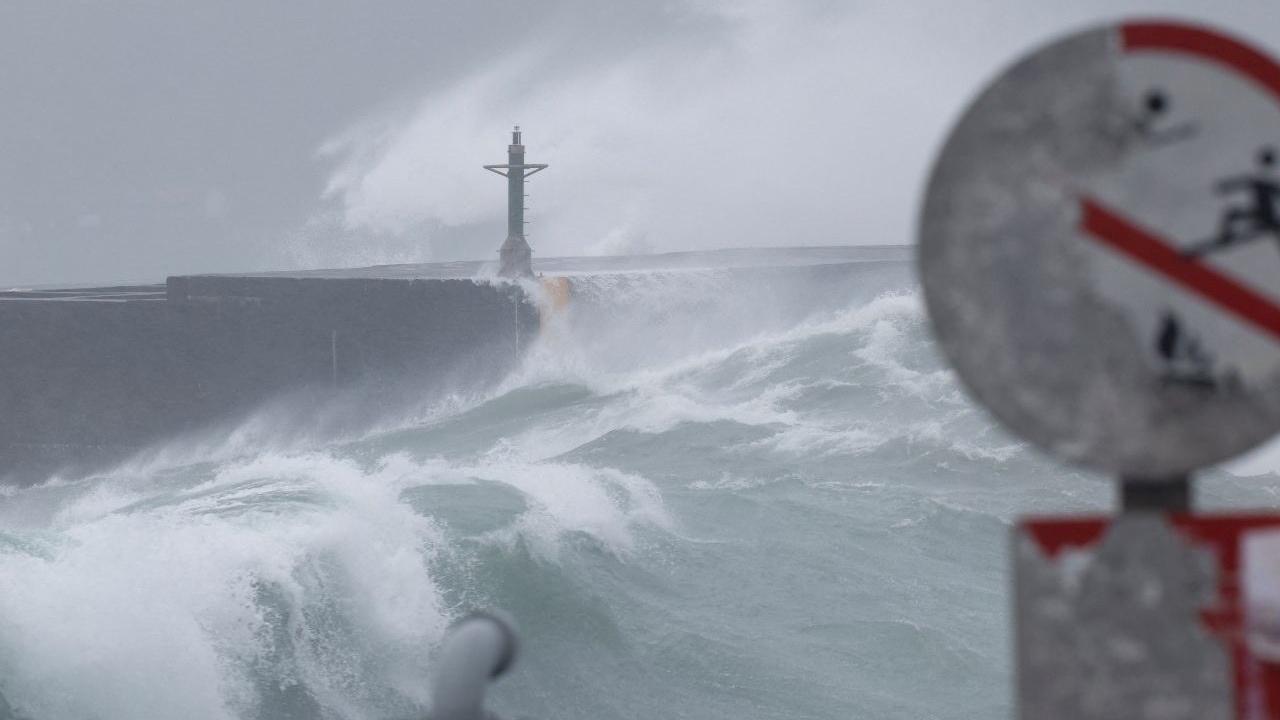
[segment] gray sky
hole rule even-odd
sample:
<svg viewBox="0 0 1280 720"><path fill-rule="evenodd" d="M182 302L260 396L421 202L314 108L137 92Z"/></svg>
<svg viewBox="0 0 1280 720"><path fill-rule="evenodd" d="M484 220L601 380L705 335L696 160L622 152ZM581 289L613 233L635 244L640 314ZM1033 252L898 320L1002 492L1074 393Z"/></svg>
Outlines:
<svg viewBox="0 0 1280 720"><path fill-rule="evenodd" d="M548 255L659 251L730 246L908 242L928 162L966 100L1003 65L1039 42L1084 24L1133 15L1202 19L1280 52L1280 6L1273 0L1126 2L1121 0L956 2L773 0L532 1L322 0L313 3L3 0L0 14L0 285L158 279L170 274L491 257L505 234L503 182L478 166L503 161L510 124L521 123L532 160L553 166L530 183L530 238L536 252Z"/></svg>

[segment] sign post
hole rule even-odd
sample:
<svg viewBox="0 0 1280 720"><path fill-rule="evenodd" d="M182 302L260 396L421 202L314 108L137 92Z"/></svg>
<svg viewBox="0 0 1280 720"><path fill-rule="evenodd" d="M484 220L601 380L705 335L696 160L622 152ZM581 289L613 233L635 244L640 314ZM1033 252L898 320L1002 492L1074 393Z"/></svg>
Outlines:
<svg viewBox="0 0 1280 720"><path fill-rule="evenodd" d="M1018 714L1027 720L1154 719L1280 719L1280 514L1193 515L1192 472L1237 456L1275 435L1280 422L1280 64L1255 47L1218 31L1181 23L1142 21L1093 28L1058 40L1015 63L980 94L953 130L933 169L920 223L919 268L935 336L968 391L1008 428L1052 456L1116 476L1122 513L1116 518L1033 518L1018 523L1013 535Z"/></svg>

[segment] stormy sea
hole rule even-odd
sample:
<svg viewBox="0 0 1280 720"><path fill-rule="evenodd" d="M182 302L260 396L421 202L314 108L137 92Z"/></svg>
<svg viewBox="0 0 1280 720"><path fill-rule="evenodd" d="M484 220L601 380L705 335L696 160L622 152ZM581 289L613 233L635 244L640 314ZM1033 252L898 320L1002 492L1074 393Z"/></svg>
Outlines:
<svg viewBox="0 0 1280 720"><path fill-rule="evenodd" d="M1110 511L1114 493L1110 480L1048 461L1007 435L968 399L932 343L908 252L871 254L829 249L752 259L749 254L663 264L640 258L590 270L563 263L573 293L510 375L485 387L453 388L425 382L414 409L339 435L278 436L263 418L246 418L235 432L174 443L87 477L52 477L31 487L0 487L0 719L133 720L144 718L426 718L433 654L449 623L474 608L503 607L521 626L522 657L492 689L490 707L503 717L554 720L625 718L963 719L1011 717L1012 677L1007 545L1012 522L1023 513ZM1276 480L1214 472L1200 484L1201 505L1275 507Z"/></svg>

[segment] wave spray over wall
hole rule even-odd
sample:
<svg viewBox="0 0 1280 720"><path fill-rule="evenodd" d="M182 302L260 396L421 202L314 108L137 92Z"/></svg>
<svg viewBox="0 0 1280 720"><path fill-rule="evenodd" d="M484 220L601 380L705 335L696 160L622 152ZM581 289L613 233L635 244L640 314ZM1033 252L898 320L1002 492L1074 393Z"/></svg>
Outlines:
<svg viewBox="0 0 1280 720"><path fill-rule="evenodd" d="M1105 507L1109 483L1046 464L998 431L966 400L934 352L907 263L891 261L786 268L627 270L577 277L572 307L552 322L518 371L487 392L446 398L424 388L421 413L389 420L357 437L284 444L261 439L218 452L179 449L90 478L0 491L0 718L58 719L215 718L423 718L432 651L450 621L474 606L503 606L522 624L526 650L514 673L495 688L495 711L534 718L970 718L1006 716L1010 694L1005 577L1006 528L1016 512ZM1248 499L1248 485L1219 484L1214 492Z"/></svg>

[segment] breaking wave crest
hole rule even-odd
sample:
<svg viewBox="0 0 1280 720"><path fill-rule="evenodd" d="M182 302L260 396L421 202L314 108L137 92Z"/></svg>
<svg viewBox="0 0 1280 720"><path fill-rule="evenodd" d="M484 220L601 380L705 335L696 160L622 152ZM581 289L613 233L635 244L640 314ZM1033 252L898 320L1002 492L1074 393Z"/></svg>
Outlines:
<svg viewBox="0 0 1280 720"><path fill-rule="evenodd" d="M0 695L20 718L421 718L433 648L450 621L472 606L498 605L513 611L526 634L526 659L496 693L499 712L534 717L781 717L972 718L1007 714L1002 538L1018 508L1097 507L1106 501L1106 483L1046 465L996 429L967 402L931 348L919 299L904 262L806 268L626 272L576 277L571 307L553 320L522 366L496 388L458 397L424 388L422 408L353 437L274 442L257 434L270 420L246 423L232 441L178 443L96 477L5 492L0 504Z"/></svg>

